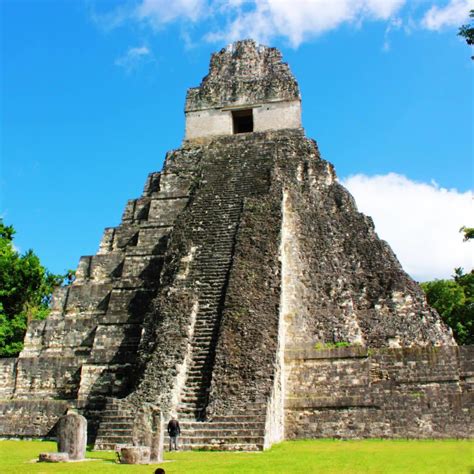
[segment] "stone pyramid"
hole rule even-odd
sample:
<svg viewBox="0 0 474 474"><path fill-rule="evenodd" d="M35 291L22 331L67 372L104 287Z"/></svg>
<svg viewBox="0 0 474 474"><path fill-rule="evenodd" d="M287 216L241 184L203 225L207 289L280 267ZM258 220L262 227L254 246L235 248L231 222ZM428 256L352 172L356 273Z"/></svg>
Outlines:
<svg viewBox="0 0 474 474"><path fill-rule="evenodd" d="M301 125L301 101L298 85L279 51L248 40L234 43L211 57L210 71L199 87L188 90L186 102L186 134L181 148L168 153L162 172L149 174L142 197L128 202L119 226L106 229L97 255L80 258L75 283L56 292L51 314L46 321L31 321L20 358L0 361L0 434L4 436L52 436L57 419L71 405L88 417L91 437L97 449L112 449L117 443L137 444L137 422L149 406L165 416L177 415L183 427L183 448L256 450L286 438L332 436L350 437L371 436L469 436L472 404L465 394L471 388L472 349L457 347L448 328L428 305L418 285L404 272L390 247L376 235L372 220L358 212L352 196L338 182L332 165L321 159L316 142L306 137Z"/></svg>

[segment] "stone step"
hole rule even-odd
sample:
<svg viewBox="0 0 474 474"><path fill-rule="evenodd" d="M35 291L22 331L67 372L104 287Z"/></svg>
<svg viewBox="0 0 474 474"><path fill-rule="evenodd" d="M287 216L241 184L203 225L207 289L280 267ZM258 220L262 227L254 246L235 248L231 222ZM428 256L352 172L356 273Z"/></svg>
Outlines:
<svg viewBox="0 0 474 474"><path fill-rule="evenodd" d="M133 444L133 437L129 434L125 436L115 436L111 435L103 436L99 438L98 437L99 441L96 441L96 445L99 444L105 444L103 443L112 444Z"/></svg>
<svg viewBox="0 0 474 474"><path fill-rule="evenodd" d="M265 421L265 416L258 412L258 414L256 413L245 415L238 415L212 416L212 422L221 423L225 422L226 423L243 423L256 421L263 422Z"/></svg>
<svg viewBox="0 0 474 474"><path fill-rule="evenodd" d="M193 366L193 367L189 369L187 376L187 380L191 382L192 381L196 381L196 379L202 380L203 378L210 375L212 371L211 370L209 366L207 366L207 367L203 365L204 366Z"/></svg>
<svg viewBox="0 0 474 474"><path fill-rule="evenodd" d="M116 444L127 444L125 443L116 443L100 442L96 442L94 445L94 450L99 451L114 451L115 449Z"/></svg>
<svg viewBox="0 0 474 474"><path fill-rule="evenodd" d="M187 429L182 428L180 436L184 438L237 438L260 437L264 438L265 431L264 427L259 429L213 429L215 430L205 429L201 430Z"/></svg>
<svg viewBox="0 0 474 474"><path fill-rule="evenodd" d="M212 367L210 363L203 361L201 361L201 363L197 362L193 363L193 364L188 371L188 377L198 375L209 374L213 371L211 369Z"/></svg>
<svg viewBox="0 0 474 474"><path fill-rule="evenodd" d="M103 431L106 432L109 430L113 430L117 429L122 430L130 429L133 427L134 423L133 421L128 422L115 422L103 421L100 423L100 427L99 431Z"/></svg>
<svg viewBox="0 0 474 474"><path fill-rule="evenodd" d="M110 414L107 412L102 415L101 419L104 421L108 421L112 422L116 421L120 422L133 421L135 417L128 413L126 414L116 413Z"/></svg>
<svg viewBox="0 0 474 474"><path fill-rule="evenodd" d="M178 411L199 411L204 409L205 408L205 404L197 405L194 403L180 402L178 405Z"/></svg>
<svg viewBox="0 0 474 474"><path fill-rule="evenodd" d="M98 434L97 436L102 438L103 439L111 437L126 437L130 436L131 429L130 428L122 429L115 429L117 428L109 429L103 429L102 426L99 429Z"/></svg>
<svg viewBox="0 0 474 474"><path fill-rule="evenodd" d="M240 429L253 429L260 430L265 428L265 421L241 422L217 422L213 421L207 422L186 422L184 421L179 423L183 430L193 429L198 430L208 429L213 430L221 429L225 430Z"/></svg>
<svg viewBox="0 0 474 474"><path fill-rule="evenodd" d="M188 445L213 445L236 444L263 444L263 436L245 436L241 437L237 436L218 436L214 437L200 436L195 436L191 437L185 436L179 436L179 443L181 446Z"/></svg>
<svg viewBox="0 0 474 474"><path fill-rule="evenodd" d="M205 325L194 327L194 337L204 336L207 337L212 337L216 330L213 323L212 327L211 325L209 325L205 326Z"/></svg>
<svg viewBox="0 0 474 474"><path fill-rule="evenodd" d="M195 391L198 390L202 389L202 384L198 382L194 382L192 383L188 383L183 389L183 393L197 392Z"/></svg>

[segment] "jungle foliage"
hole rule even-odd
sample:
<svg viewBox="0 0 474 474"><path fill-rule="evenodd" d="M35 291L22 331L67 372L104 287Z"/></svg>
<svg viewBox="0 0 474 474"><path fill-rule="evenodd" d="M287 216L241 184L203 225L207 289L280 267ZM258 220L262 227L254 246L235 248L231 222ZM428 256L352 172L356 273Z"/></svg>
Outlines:
<svg viewBox="0 0 474 474"><path fill-rule="evenodd" d="M74 275L70 271L65 275L56 275L45 269L37 255L31 249L22 254L15 248L13 241L15 231L13 227L6 225L0 220L0 357L12 357L18 355L23 346L23 340L28 322L35 319L44 319L49 313L49 305L53 291L57 287L71 282Z"/></svg>
<svg viewBox="0 0 474 474"><path fill-rule="evenodd" d="M457 343L461 345L474 344L474 271L465 274L462 269L456 268L453 280L438 280L422 283L421 285L427 296L428 303L438 311L445 323L451 327Z"/></svg>

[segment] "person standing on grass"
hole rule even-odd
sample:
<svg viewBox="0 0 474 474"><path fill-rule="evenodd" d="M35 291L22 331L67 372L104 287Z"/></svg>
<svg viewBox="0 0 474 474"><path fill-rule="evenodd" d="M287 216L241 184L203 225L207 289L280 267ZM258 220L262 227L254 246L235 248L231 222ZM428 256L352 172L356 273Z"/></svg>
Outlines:
<svg viewBox="0 0 474 474"><path fill-rule="evenodd" d="M170 441L169 447L169 451L172 451L173 444L176 451L178 447L177 439L180 433L180 428L178 420L177 421L174 417L169 421L167 429Z"/></svg>

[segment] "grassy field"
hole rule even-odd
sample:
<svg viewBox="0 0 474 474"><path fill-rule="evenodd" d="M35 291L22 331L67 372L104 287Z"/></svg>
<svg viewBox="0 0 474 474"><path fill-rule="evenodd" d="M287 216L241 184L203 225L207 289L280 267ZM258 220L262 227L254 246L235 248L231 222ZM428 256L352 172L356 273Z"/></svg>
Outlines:
<svg viewBox="0 0 474 474"><path fill-rule="evenodd" d="M302 440L304 441L285 442L274 446L271 450L260 453L181 452L170 454L166 453L165 462L159 466L165 468L166 474L231 473L296 473L300 474L317 473L384 473L401 473L405 474L426 473L437 473L470 474L474 472L474 443L463 440L434 441L430 440L375 440L353 441L323 440ZM0 473L30 473L35 474L60 473L153 473L157 465L119 465L114 462L114 452L87 452L88 461L65 464L47 464L34 462L40 452L56 452L56 444L52 442L30 441L0 441Z"/></svg>

